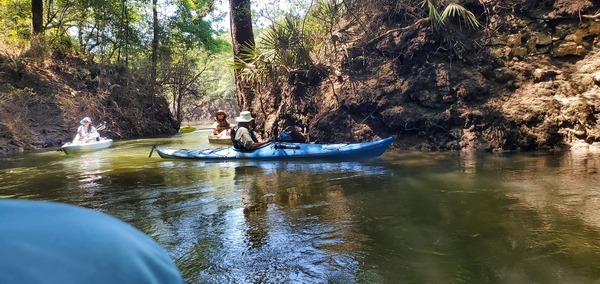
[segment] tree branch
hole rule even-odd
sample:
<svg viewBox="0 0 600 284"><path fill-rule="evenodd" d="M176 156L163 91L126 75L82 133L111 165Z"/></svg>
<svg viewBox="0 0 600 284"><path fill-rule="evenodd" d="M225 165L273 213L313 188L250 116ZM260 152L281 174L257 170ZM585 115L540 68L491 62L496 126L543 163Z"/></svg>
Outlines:
<svg viewBox="0 0 600 284"><path fill-rule="evenodd" d="M583 15L581 16L582 18L591 19L595 21L596 21L600 20L600 13L599 13L595 15Z"/></svg>

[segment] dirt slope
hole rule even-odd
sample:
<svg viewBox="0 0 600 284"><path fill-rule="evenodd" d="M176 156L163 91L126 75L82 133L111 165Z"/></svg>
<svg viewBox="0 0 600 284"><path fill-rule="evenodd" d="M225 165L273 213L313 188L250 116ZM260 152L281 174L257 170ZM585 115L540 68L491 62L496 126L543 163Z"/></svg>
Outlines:
<svg viewBox="0 0 600 284"><path fill-rule="evenodd" d="M331 49L337 49L339 57L330 64L322 64L307 74L290 78L290 84L274 88L273 92L254 98L252 106L267 136L286 128L294 127L298 136L312 142L343 142L362 141L393 135L397 138L394 144L396 148L430 150L470 150L499 151L563 149L573 147L595 147L600 141L597 122L600 117L600 2L584 1L485 0L459 2L475 13L483 26L477 30L467 29L457 21L450 21L443 30L433 31L429 22L422 19L425 15L413 6L397 7L398 1L376 1L375 5L366 3L339 26L334 39L330 39Z"/></svg>

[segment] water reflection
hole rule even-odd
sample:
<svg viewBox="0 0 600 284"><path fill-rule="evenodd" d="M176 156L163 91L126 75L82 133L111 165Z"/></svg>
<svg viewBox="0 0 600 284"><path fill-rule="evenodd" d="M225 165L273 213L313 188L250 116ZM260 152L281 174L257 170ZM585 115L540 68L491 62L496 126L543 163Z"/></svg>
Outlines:
<svg viewBox="0 0 600 284"><path fill-rule="evenodd" d="M182 161L147 157L151 145L158 144L190 149L208 147L202 132L177 137L117 142L111 150L69 157L56 152L39 153L0 158L0 197L61 201L96 209L117 217L149 234L168 250L189 283L452 283L592 283L600 280L596 263L600 260L600 191L599 180L600 154L585 152L508 154L387 152L382 159L357 162L296 161L224 162Z"/></svg>
<svg viewBox="0 0 600 284"><path fill-rule="evenodd" d="M228 227L217 230L221 235L201 239L197 242L193 256L199 249L204 253L201 259L194 258L202 268L194 267L187 267L186 272L187 278L202 283L263 282L270 283L295 282L326 282L332 279L354 279L350 270L357 267L357 261L352 254L358 245L352 243L362 238L352 236L351 223L339 222L339 217L351 214L344 204L344 196L340 192L339 182L351 177L386 173L385 168L380 165L372 165L356 163L297 163L275 162L247 162L234 162L210 163L203 165L231 169L233 174L233 189L237 196L238 208L232 208L223 216ZM201 245L206 242L210 244L221 243L218 251L212 252ZM198 278L189 273L199 272ZM185 262L189 263L192 257L186 257ZM329 185L319 185L327 182L333 183ZM318 176L308 178L311 173ZM313 203L306 207L306 202Z"/></svg>
<svg viewBox="0 0 600 284"><path fill-rule="evenodd" d="M245 221L247 241L251 249L260 249L266 242L267 233L269 229L267 212L268 198L274 196L275 193L267 193L268 187L264 185L259 185L254 177L265 175L258 172L262 170L257 166L241 166L235 168L235 175L234 179L238 182L234 184L241 189L242 195L243 214Z"/></svg>
<svg viewBox="0 0 600 284"><path fill-rule="evenodd" d="M597 174L600 167L600 159L597 154L588 152L560 153L557 160L555 156L546 156L542 159L535 157L528 157L524 162L528 171L523 170L518 174L505 177L505 182L512 190L508 193L509 197L518 199L520 204L538 212L542 218L563 218L580 220L586 225L600 228L600 195L599 178Z"/></svg>
<svg viewBox="0 0 600 284"><path fill-rule="evenodd" d="M476 153L472 151L464 151L460 153L461 160L461 166L464 170L464 174L465 173L469 175L476 174L477 170L476 169L477 163L476 158L477 160L477 153Z"/></svg>

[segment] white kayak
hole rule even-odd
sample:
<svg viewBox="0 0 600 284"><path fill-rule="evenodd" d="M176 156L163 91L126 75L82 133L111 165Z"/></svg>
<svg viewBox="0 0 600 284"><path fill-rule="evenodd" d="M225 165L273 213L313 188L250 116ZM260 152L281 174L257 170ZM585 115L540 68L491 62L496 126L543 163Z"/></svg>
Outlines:
<svg viewBox="0 0 600 284"><path fill-rule="evenodd" d="M113 141L112 139L102 138L101 140L92 142L84 143L73 143L69 142L63 145L61 148L66 154L71 154L83 152L89 152L103 149L108 148L112 145Z"/></svg>
<svg viewBox="0 0 600 284"><path fill-rule="evenodd" d="M231 145L232 143L231 138L232 137L224 134L213 135L215 134L210 134L208 137L209 143L220 144L224 144Z"/></svg>

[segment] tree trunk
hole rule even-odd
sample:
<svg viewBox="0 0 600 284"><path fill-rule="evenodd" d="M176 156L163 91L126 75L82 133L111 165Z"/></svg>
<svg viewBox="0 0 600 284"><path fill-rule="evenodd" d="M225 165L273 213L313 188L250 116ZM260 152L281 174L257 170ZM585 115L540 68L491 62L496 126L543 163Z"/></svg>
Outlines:
<svg viewBox="0 0 600 284"><path fill-rule="evenodd" d="M177 109L176 114L177 120L180 125L183 121L184 115L182 108L182 104L184 95L184 91L180 86L177 100Z"/></svg>
<svg viewBox="0 0 600 284"><path fill-rule="evenodd" d="M156 86L157 70L158 52L159 42L159 29L157 9L157 0L152 0L153 22L153 28L152 51L152 55L151 62L152 60L151 75L151 91L153 95L156 95L155 90Z"/></svg>
<svg viewBox="0 0 600 284"><path fill-rule="evenodd" d="M241 58L243 45L247 45L254 46L255 44L252 26L250 0L230 0L230 15L231 21L230 25L231 29L232 39L234 58L237 59ZM254 97L254 92L251 86L246 86L240 78L240 70L236 70L234 75L236 84L236 97L240 110L248 110L250 103Z"/></svg>
<svg viewBox="0 0 600 284"><path fill-rule="evenodd" d="M43 23L43 0L32 0L32 23L33 35L36 35L41 34L44 32Z"/></svg>
<svg viewBox="0 0 600 284"><path fill-rule="evenodd" d="M126 0L123 0L124 20L124 26L125 24L124 31L125 34L124 41L125 64L125 68L129 68L128 60L129 58L129 29L129 16L126 3Z"/></svg>

